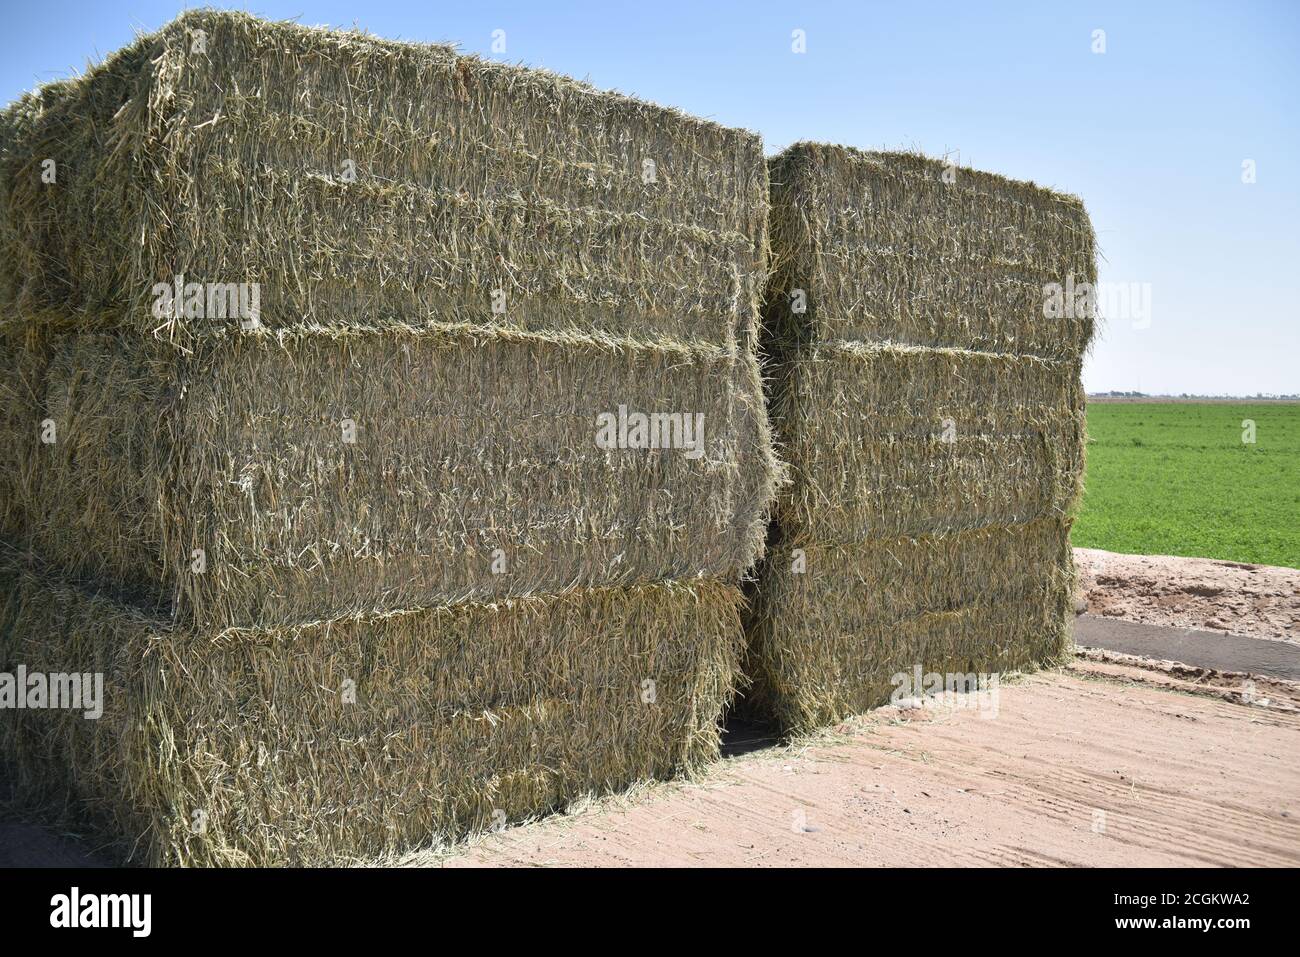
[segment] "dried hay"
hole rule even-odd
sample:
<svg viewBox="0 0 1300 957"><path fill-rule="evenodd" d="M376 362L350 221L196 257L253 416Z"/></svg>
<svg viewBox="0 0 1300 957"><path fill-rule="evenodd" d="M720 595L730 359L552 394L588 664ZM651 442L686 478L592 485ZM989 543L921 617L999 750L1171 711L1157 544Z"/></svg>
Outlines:
<svg viewBox="0 0 1300 957"><path fill-rule="evenodd" d="M106 714L28 710L0 724L0 749L17 763L20 792L35 805L54 800L149 864L303 864L393 854L594 793L691 768L718 754L718 720L733 694L743 642L737 581L761 550L780 465L773 455L757 358L759 302L766 279L767 172L758 137L549 74L458 55L450 50L199 10L136 42L79 78L38 89L0 115L0 536L18 546L0 569L0 667L105 674ZM700 450L600 447L598 415L627 412L704 418ZM157 292L178 277L197 286L163 310Z"/></svg>
<svg viewBox="0 0 1300 957"><path fill-rule="evenodd" d="M768 553L759 571L747 669L756 684L745 707L776 717L789 728L807 730L888 702L895 673L988 672L1030 666L1059 658L1068 643L1073 572L1067 536L1083 473L1084 397L1078 378L1094 317L1043 318L1045 284L1095 281L1094 238L1081 203L1072 197L908 154L880 154L800 143L771 161L773 265L762 341L773 379L770 412L793 482L779 498Z"/></svg>
<svg viewBox="0 0 1300 957"><path fill-rule="evenodd" d="M77 328L116 325L185 345L207 331L208 319L151 316L151 287L179 274L199 282L261 282L262 321L268 328L373 326L429 320L546 332L601 334L638 342L702 342L730 350L749 332L762 285L767 189L759 137L548 73L459 55L449 48L265 21L236 12L193 11L112 56L81 78L46 87L9 108L14 147L3 160L7 285L16 287L6 310ZM56 189L40 181L44 158L60 162ZM505 315L492 313L492 291L505 292Z"/></svg>
<svg viewBox="0 0 1300 957"><path fill-rule="evenodd" d="M102 673L104 715L89 721L80 710L14 710L0 724L0 751L13 760L19 792L32 804L60 806L68 824L93 827L133 861L150 865L306 865L393 854L553 809L577 794L617 790L640 780L670 776L717 758L719 716L732 696L742 642L737 588L713 581L630 586L337 622L269 632L238 632L216 639L172 628L167 622L32 571L8 554L0 566L0 673Z"/></svg>
<svg viewBox="0 0 1300 957"><path fill-rule="evenodd" d="M701 576L738 580L761 547L774 468L757 381L746 396L717 386L733 366L723 353L617 349L592 342L559 342L389 328L346 335L239 335L190 355L118 332L51 335L39 409L27 403L13 439L23 466L12 498L10 535L78 578L110 586L120 596L208 628L267 627L445 603ZM643 411L688 410L682 426L704 421L698 455L689 449L605 449L597 446L597 416L622 406ZM55 422L58 441L41 444L37 422Z"/></svg>
<svg viewBox="0 0 1300 957"><path fill-rule="evenodd" d="M807 731L886 704L899 685L891 679L920 665L923 673L989 674L1028 669L1059 658L1070 642L1074 584L1066 521L1045 519L1026 524L985 527L936 537L876 539L845 545L817 545L778 538L764 562L753 609L748 615L749 644L744 669L755 681L743 704L746 713L772 718L786 728ZM801 548L806 571L793 573L790 555Z"/></svg>
<svg viewBox="0 0 1300 957"><path fill-rule="evenodd" d="M10 107L0 121L0 329L24 370L22 396L0 393L19 478L1 515L5 537L37 551L70 575L202 628L267 627L480 599L704 576L737 579L759 555L779 465L773 457L756 356L759 296L766 277L767 174L758 137L546 73L457 55L453 50L263 21L240 13L192 11L78 78L44 87ZM596 415L619 410L704 417L705 455L598 449ZM220 293L156 315L154 285L184 282L257 285L258 328L246 328ZM33 439L47 418L59 431L55 444ZM44 159L57 159L57 181L42 182Z"/></svg>

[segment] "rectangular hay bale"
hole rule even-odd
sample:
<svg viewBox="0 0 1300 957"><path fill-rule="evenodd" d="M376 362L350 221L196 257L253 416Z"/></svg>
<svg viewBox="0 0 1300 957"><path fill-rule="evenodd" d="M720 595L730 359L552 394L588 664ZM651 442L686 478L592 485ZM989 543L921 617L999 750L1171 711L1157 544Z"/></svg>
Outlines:
<svg viewBox="0 0 1300 957"><path fill-rule="evenodd" d="M759 137L542 71L459 55L450 47L400 42L261 19L235 12L199 9L138 40L79 78L46 86L14 104L0 125L0 143L11 146L0 165L5 252L6 309L81 328L118 326L185 345L205 332L205 317L152 315L152 287L181 275L196 282L260 282L263 325L275 329L297 326L367 326L430 320L709 344L725 348L743 336L761 291L768 190ZM57 181L42 182L42 163L56 161ZM504 293L505 313L492 312L495 290Z"/></svg>
<svg viewBox="0 0 1300 957"><path fill-rule="evenodd" d="M122 596L208 628L273 626L473 599L499 598L699 575L738 579L761 546L773 466L757 379L747 395L717 385L734 367L723 353L617 349L600 345L392 330L342 336L280 334L267 340L241 335L187 356L164 344L117 333L51 334L38 405L23 391L24 418L10 433L22 468L16 472L8 534L80 579L111 584ZM640 411L689 410L699 450L599 448L597 415L616 414L621 405ZM56 442L40 441L41 421L55 423Z"/></svg>
<svg viewBox="0 0 1300 957"><path fill-rule="evenodd" d="M631 586L429 610L216 638L190 631L60 581L8 557L0 565L0 675L102 674L103 715L91 721L79 710L7 710L0 726L0 753L13 763L20 794L33 803L62 805L71 824L91 827L136 862L151 865L315 865L392 855L496 824L546 812L586 793L608 792L696 767L719 753L718 720L733 693L743 641L737 588L714 580Z"/></svg>
<svg viewBox="0 0 1300 957"><path fill-rule="evenodd" d="M749 643L744 670L756 680L743 705L751 713L775 718L785 727L806 730L886 704L900 686L891 679L920 665L923 673L992 673L1030 668L1058 657L1071 638L1073 578L1066 521L1044 519L1025 524L986 527L926 538L869 539L847 545L816 545L800 540L806 569L793 574L788 559L796 545L783 539L773 543L748 620ZM778 555L786 558L785 566L775 566Z"/></svg>
<svg viewBox="0 0 1300 957"><path fill-rule="evenodd" d="M1083 355L1093 334L1094 316L1089 312L1043 321L1043 286L1073 275L1077 283L1096 281L1096 243L1079 199L993 174L954 166L911 153L879 153L814 143L798 143L770 161L771 194L770 237L773 259L765 316L770 354L786 355L800 345L842 340L976 351L1074 361ZM772 308L778 302L788 306L795 288L806 291L806 312Z"/></svg>
<svg viewBox="0 0 1300 957"><path fill-rule="evenodd" d="M909 154L874 153L804 142L770 161L772 270L764 314L763 348L772 379L770 411L776 435L790 466L791 484L778 497L768 552L758 572L746 668L755 685L745 707L803 731L888 702L897 674L985 672L1029 667L1061 658L1069 643L1073 572L1067 533L1082 481L1085 432L1081 365L1094 325L1091 311L1047 319L1043 299L1051 283L1095 282L1095 240L1083 205L1073 197Z"/></svg>
<svg viewBox="0 0 1300 957"><path fill-rule="evenodd" d="M794 465L792 486L783 496L780 515L791 534L817 542L852 542L903 535L930 536L989 526L1029 522L1044 514L1064 514L1075 496L1082 467L1083 397L1077 369L1029 356L839 342L808 349L786 367L773 416L781 422L785 451ZM944 436L944 421L952 423L952 434Z"/></svg>

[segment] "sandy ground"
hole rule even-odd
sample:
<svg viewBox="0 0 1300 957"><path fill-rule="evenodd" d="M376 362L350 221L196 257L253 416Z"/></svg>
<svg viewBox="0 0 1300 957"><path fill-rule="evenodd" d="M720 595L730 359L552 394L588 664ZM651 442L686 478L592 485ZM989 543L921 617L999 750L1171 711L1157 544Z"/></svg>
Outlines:
<svg viewBox="0 0 1300 957"><path fill-rule="evenodd" d="M1065 865L1069 866L1300 865L1300 685L1204 671L1092 651L1063 671L1033 675L1000 689L996 718L972 709L910 711L882 708L821 739L723 761L699 780L651 786L629 797L596 802L584 809L482 837L453 855L415 855L404 863L453 867L495 865L696 866Z"/></svg>
<svg viewBox="0 0 1300 957"><path fill-rule="evenodd" d="M1096 549L1076 548L1074 552L1085 608L1091 614L1158 625L1214 631L1300 643L1300 570L1196 558L1126 555Z"/></svg>

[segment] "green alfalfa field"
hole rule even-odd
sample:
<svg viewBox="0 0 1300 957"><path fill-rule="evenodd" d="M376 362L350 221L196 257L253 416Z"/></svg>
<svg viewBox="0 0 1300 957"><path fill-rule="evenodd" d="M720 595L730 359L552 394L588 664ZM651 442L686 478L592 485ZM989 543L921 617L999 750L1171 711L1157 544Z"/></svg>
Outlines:
<svg viewBox="0 0 1300 957"><path fill-rule="evenodd" d="M1085 494L1072 534L1072 544L1126 553L1194 556L1300 568L1300 403L1196 402L1103 402L1090 400L1087 411L1088 440Z"/></svg>

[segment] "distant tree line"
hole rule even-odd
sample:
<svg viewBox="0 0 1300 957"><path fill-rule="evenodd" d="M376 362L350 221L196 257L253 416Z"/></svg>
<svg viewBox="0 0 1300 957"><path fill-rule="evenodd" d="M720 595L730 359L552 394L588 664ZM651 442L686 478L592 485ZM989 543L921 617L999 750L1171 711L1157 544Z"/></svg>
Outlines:
<svg viewBox="0 0 1300 957"><path fill-rule="evenodd" d="M1110 390L1112 391L1091 392L1087 394L1093 398L1102 398L1201 399L1226 399L1241 400L1245 399L1268 400L1300 401L1300 394L1288 394L1258 393L1251 395L1205 394L1182 393L1177 395L1159 394L1149 394L1137 391L1130 391Z"/></svg>

